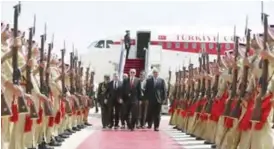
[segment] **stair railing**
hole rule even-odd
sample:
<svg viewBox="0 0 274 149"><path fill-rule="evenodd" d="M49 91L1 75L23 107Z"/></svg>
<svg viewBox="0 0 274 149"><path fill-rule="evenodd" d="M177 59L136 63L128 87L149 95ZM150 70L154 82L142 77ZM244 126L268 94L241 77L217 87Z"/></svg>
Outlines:
<svg viewBox="0 0 274 149"><path fill-rule="evenodd" d="M145 72L146 78L149 74L150 68L151 63L150 65L151 61L150 63L150 52L149 48L150 42L148 44L148 48L143 50L147 51L146 52L145 57Z"/></svg>
<svg viewBox="0 0 274 149"><path fill-rule="evenodd" d="M122 81L123 80L123 76L124 68L126 60L126 54L124 46L124 43L122 39L121 42L121 50L120 54L121 52L120 57L119 66L118 71L120 80Z"/></svg>

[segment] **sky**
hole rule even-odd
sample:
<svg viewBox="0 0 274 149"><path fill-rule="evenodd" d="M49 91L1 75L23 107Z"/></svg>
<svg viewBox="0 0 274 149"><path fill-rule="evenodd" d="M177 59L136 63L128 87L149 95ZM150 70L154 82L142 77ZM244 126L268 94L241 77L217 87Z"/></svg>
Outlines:
<svg viewBox="0 0 274 149"><path fill-rule="evenodd" d="M33 16L36 15L36 33L35 38L39 41L40 36L44 31L44 24L47 23L47 32L48 36L47 40L49 43L54 32L54 53L60 55L60 50L63 46L65 40L67 52L72 50L72 43L79 52L83 54L87 52L87 48L90 43L101 38L116 34L124 33L125 30L142 27L151 28L156 28L163 31L180 32L210 32L214 33L221 32L229 33L233 34L233 26L237 25L237 34L244 34L245 19L247 14L249 18L249 27L257 32L262 31L260 19L261 6L261 2L257 0L255 1L158 1L120 1L118 2L110 1L25 1L21 2L21 14L19 20L19 28L26 31L33 23ZM18 2L14 1L5 1L1 3L1 21L12 24L13 22L13 6ZM264 11L270 15L268 22L274 24L274 1L268 1L264 3Z"/></svg>

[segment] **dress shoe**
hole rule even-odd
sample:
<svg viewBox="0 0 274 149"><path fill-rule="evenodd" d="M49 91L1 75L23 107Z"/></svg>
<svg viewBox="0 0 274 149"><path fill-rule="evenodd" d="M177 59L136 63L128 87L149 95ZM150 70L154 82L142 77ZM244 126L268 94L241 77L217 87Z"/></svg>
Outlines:
<svg viewBox="0 0 274 149"><path fill-rule="evenodd" d="M50 143L47 144L50 146L58 147L62 145L61 143L54 140L51 140Z"/></svg>
<svg viewBox="0 0 274 149"><path fill-rule="evenodd" d="M208 141L205 141L204 144L214 144Z"/></svg>
<svg viewBox="0 0 274 149"><path fill-rule="evenodd" d="M150 125L146 128L151 129L153 127Z"/></svg>
<svg viewBox="0 0 274 149"><path fill-rule="evenodd" d="M57 142L63 142L64 140L64 139L58 136L56 136L55 139Z"/></svg>
<svg viewBox="0 0 274 149"><path fill-rule="evenodd" d="M76 131L80 131L81 130L77 127L73 127L72 130Z"/></svg>
<svg viewBox="0 0 274 149"><path fill-rule="evenodd" d="M114 126L110 125L108 127L109 129L113 129L111 128Z"/></svg>
<svg viewBox="0 0 274 149"><path fill-rule="evenodd" d="M38 145L38 149L55 149L52 147L48 147L45 142L42 142L42 143Z"/></svg>
<svg viewBox="0 0 274 149"><path fill-rule="evenodd" d="M159 128L154 128L154 131L159 131Z"/></svg>
<svg viewBox="0 0 274 149"><path fill-rule="evenodd" d="M118 129L120 127L118 126L114 126L114 129Z"/></svg>
<svg viewBox="0 0 274 149"><path fill-rule="evenodd" d="M82 129L86 127L85 125L78 125L77 127L80 129Z"/></svg>
<svg viewBox="0 0 274 149"><path fill-rule="evenodd" d="M33 147L34 148L26 148L29 149L37 149Z"/></svg>
<svg viewBox="0 0 274 149"><path fill-rule="evenodd" d="M214 144L212 145L211 146L212 149L216 149L217 147L218 146Z"/></svg>
<svg viewBox="0 0 274 149"><path fill-rule="evenodd" d="M122 124L121 129L125 129L125 125L123 125Z"/></svg>
<svg viewBox="0 0 274 149"><path fill-rule="evenodd" d="M130 131L134 131L134 128L130 128Z"/></svg>
<svg viewBox="0 0 274 149"><path fill-rule="evenodd" d="M196 136L196 140L205 140L203 138L197 137Z"/></svg>
<svg viewBox="0 0 274 149"><path fill-rule="evenodd" d="M177 126L174 126L173 129L177 129Z"/></svg>
<svg viewBox="0 0 274 149"><path fill-rule="evenodd" d="M87 126L91 126L93 125L87 122L83 124Z"/></svg>
<svg viewBox="0 0 274 149"><path fill-rule="evenodd" d="M64 138L69 138L69 136L64 134L60 134L59 137L63 138L66 139Z"/></svg>
<svg viewBox="0 0 274 149"><path fill-rule="evenodd" d="M71 133L75 133L76 132L71 129L70 129L65 130Z"/></svg>
<svg viewBox="0 0 274 149"><path fill-rule="evenodd" d="M72 135L73 133L67 130L66 131L65 129L64 134Z"/></svg>

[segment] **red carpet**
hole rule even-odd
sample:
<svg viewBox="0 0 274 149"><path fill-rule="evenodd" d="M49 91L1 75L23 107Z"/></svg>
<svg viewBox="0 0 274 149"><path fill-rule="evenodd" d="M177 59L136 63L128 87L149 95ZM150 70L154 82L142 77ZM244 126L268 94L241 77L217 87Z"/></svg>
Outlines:
<svg viewBox="0 0 274 149"><path fill-rule="evenodd" d="M164 132L162 131L156 132L152 130L136 130L132 132L127 130L98 130L92 134L85 140L79 145L77 149L180 149L181 147L174 141ZM166 129L162 127L167 127L167 125L163 124L161 128Z"/></svg>

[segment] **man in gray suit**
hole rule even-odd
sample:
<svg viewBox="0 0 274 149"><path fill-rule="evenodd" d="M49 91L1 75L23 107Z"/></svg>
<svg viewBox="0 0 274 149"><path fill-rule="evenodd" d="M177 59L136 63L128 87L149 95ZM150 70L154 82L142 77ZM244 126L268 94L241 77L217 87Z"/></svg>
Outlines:
<svg viewBox="0 0 274 149"><path fill-rule="evenodd" d="M147 79L145 89L145 98L147 98L149 102L148 109L147 118L148 124L148 128L150 128L152 127L152 123L154 123L154 129L155 131L159 131L160 118L161 114L161 108L162 104L166 99L167 94L166 89L166 85L164 79L160 78L158 75L158 70L154 68L153 71L153 77Z"/></svg>

